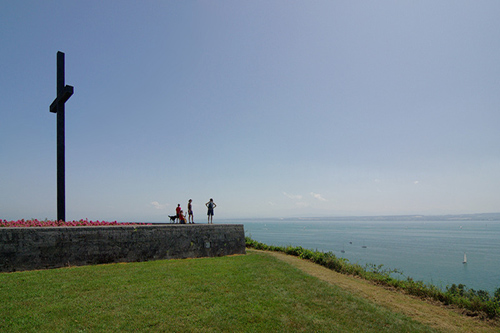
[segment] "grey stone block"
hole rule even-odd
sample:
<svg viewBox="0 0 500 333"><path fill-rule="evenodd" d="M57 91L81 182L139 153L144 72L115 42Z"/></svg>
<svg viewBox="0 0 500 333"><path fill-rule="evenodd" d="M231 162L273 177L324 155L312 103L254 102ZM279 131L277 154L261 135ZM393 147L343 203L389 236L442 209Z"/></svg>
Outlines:
<svg viewBox="0 0 500 333"><path fill-rule="evenodd" d="M163 259L189 258L222 256L236 254L245 254L245 241L243 225L174 225L127 226L66 227L18 228L0 228L0 272L8 272L106 263L143 261Z"/></svg>

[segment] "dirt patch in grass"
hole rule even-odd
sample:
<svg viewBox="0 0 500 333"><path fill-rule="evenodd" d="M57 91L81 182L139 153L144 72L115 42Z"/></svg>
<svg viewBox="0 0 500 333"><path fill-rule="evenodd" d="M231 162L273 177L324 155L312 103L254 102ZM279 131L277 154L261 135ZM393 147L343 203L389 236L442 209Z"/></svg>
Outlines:
<svg viewBox="0 0 500 333"><path fill-rule="evenodd" d="M341 274L306 260L279 252L248 249L246 251L257 251L266 253L288 263L312 276L316 277L326 282L333 284L364 298L368 299L377 304L396 312L401 313L429 326L444 332L500 332L500 325L499 321L492 321L468 316L460 309L449 307L429 301L429 302L423 300L403 293L403 292L388 289L365 280Z"/></svg>

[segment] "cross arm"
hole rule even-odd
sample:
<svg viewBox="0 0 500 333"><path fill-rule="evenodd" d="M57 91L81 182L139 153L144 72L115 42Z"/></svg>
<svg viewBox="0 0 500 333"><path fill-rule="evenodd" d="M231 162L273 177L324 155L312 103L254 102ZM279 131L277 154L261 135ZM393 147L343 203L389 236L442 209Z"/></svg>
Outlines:
<svg viewBox="0 0 500 333"><path fill-rule="evenodd" d="M52 103L49 108L50 112L55 113L57 113L57 107L59 103L65 103L70 97L73 94L74 90L73 86L67 85L66 84L61 92Z"/></svg>

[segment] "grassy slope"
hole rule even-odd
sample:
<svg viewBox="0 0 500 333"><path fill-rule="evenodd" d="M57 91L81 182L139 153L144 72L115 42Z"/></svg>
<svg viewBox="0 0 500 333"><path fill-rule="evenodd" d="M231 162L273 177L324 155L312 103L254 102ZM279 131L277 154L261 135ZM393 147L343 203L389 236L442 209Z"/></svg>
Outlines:
<svg viewBox="0 0 500 333"><path fill-rule="evenodd" d="M231 331L273 331L376 332L387 331L391 332L432 331L429 328L403 315L395 313L364 299L304 273L300 270L268 254L251 251L246 256L177 260L166 260L149 262L78 267L60 269L0 274L0 331L188 331L192 332Z"/></svg>
<svg viewBox="0 0 500 333"><path fill-rule="evenodd" d="M280 259L303 271L324 281L339 287L354 294L370 300L393 311L403 314L443 332L500 332L500 321L496 320L488 320L477 317L472 317L465 315L466 311L457 307L449 306L443 306L440 302L424 301L418 297L411 296L400 291L379 286L369 281L360 278L338 273L308 260L304 260L297 257L279 252L271 251L265 253ZM258 250L247 250L248 251L260 251Z"/></svg>

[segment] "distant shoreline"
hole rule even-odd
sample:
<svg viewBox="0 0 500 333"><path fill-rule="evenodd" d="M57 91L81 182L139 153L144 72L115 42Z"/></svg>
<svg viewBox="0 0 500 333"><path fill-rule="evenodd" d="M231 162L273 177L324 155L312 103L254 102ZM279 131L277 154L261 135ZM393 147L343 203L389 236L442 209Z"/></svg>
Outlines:
<svg viewBox="0 0 500 333"><path fill-rule="evenodd" d="M292 222L315 221L393 221L401 222L404 221L500 221L500 213L479 213L477 214L461 214L439 215L395 215L373 216L340 216L306 217L293 217L279 218L275 217L267 218L236 218L230 219L231 218L220 219L224 222L234 221L232 222L245 221L275 221Z"/></svg>

